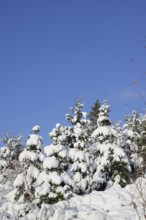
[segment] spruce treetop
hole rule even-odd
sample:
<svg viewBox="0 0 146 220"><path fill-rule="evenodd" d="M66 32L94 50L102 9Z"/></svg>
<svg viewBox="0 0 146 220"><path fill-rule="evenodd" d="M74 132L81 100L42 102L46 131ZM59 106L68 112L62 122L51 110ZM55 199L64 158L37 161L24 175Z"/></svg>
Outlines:
<svg viewBox="0 0 146 220"><path fill-rule="evenodd" d="M94 104L91 108L91 110L88 114L87 118L90 120L92 126L95 127L97 124L97 118L98 120L100 109L99 111L101 104L100 106L99 100L96 100Z"/></svg>
<svg viewBox="0 0 146 220"><path fill-rule="evenodd" d="M73 115L67 114L66 115L66 119L73 125L78 124L76 123L81 122L81 117L82 119L83 114L81 110L83 107L84 106L81 102L81 98L79 98L75 103L75 107L73 108L74 107L70 107L70 109Z"/></svg>

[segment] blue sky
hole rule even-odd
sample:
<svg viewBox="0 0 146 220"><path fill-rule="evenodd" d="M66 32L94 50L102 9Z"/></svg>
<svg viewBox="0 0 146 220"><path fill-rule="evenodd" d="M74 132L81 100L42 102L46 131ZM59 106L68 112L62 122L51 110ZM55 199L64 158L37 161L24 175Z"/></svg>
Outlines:
<svg viewBox="0 0 146 220"><path fill-rule="evenodd" d="M1 103L0 112L0 134L8 129L12 135L22 131L25 139L30 132L33 125L40 124L42 131L42 135L46 144L49 140L47 134L55 125L58 122L65 124L65 115L73 104L77 97L81 96L85 105L84 111L88 111L96 99L107 99L111 106L111 117L113 121L123 119L124 115L132 111L132 107L138 109L144 110L144 105L137 96L137 90L144 89L145 80L140 81L138 86L131 86L131 82L136 79L143 79L146 60L146 48L144 50L146 30L146 0L118 0L56 0L24 0L20 1L0 0L0 99ZM135 63L130 60L134 59Z"/></svg>

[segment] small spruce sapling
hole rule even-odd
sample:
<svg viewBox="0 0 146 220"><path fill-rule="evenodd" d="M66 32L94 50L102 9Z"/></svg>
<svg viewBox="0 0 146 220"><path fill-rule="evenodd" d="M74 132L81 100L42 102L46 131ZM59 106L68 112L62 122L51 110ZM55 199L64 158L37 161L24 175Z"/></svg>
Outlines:
<svg viewBox="0 0 146 220"><path fill-rule="evenodd" d="M47 157L44 160L43 164L43 168L44 170L40 174L37 181L36 195L39 199L38 200L38 204L41 205L42 203L46 203L53 204L61 200L67 199L70 198L73 186L73 183L68 173L67 174L68 164L68 150L65 146L58 144L55 145L53 144L50 145L45 147L45 153Z"/></svg>
<svg viewBox="0 0 146 220"><path fill-rule="evenodd" d="M38 126L34 126L32 130L33 130L34 134L30 134L26 142L26 146L19 156L19 160L21 164L22 168L22 172L17 176L14 182L14 188L15 186L14 195L14 200L20 202L24 203L27 202L32 202L35 198L35 193L36 181L42 168L42 163L44 159L44 155L42 151L42 137L38 135L39 130L40 132L40 127Z"/></svg>

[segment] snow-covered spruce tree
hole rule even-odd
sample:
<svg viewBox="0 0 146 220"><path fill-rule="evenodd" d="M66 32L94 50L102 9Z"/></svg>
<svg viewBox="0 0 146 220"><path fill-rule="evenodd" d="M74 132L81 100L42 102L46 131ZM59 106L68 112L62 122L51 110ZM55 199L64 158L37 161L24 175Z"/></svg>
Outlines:
<svg viewBox="0 0 146 220"><path fill-rule="evenodd" d="M92 188L98 190L104 190L106 186L112 185L114 183L112 182L117 182L122 186L124 186L130 182L130 174L129 176L130 168L128 158L123 150L118 144L117 135L115 127L111 122L109 118L109 115L110 107L104 99L103 103L100 108L99 117L97 120L98 127L97 128L92 134L91 138L92 137L95 143L93 144L92 148L94 156L94 173L92 183Z"/></svg>
<svg viewBox="0 0 146 220"><path fill-rule="evenodd" d="M22 142L21 144L22 137L21 135L15 136L10 136L7 131L1 140L4 144L4 146L0 148L0 173L1 171L0 182L6 183L4 182L8 181L11 183L13 182L16 177L16 176L19 172L20 168L20 164L18 158L19 155L22 150Z"/></svg>
<svg viewBox="0 0 146 220"><path fill-rule="evenodd" d="M13 200L19 204L31 203L35 198L35 195L36 181L42 168L42 162L44 158L44 154L42 152L42 137L37 134L40 130L40 128L37 124L36 126L34 126L32 130L33 130L34 134L30 134L27 141L26 142L26 146L19 156L19 160L21 164L21 172L16 178L14 182L14 186L15 188L13 192ZM25 210L23 214L25 215Z"/></svg>
<svg viewBox="0 0 146 220"><path fill-rule="evenodd" d="M62 126L58 123L57 123L55 128L49 133L49 136L52 142L52 144L48 146L45 147L45 153L47 157L44 160L43 165L44 171L39 175L37 183L36 195L39 199L38 200L38 204L41 205L42 203L46 203L53 204L61 200L67 199L71 196L73 189L73 182L70 177L68 173L69 162L68 151L68 147L70 144L70 127L66 126Z"/></svg>
<svg viewBox="0 0 146 220"><path fill-rule="evenodd" d="M99 112L100 104L99 100L96 100L94 104L91 108L91 112L90 110L87 116L87 119L89 119L91 126L91 132L93 132L97 127L97 120L99 116Z"/></svg>
<svg viewBox="0 0 146 220"><path fill-rule="evenodd" d="M67 147L60 144L52 144L48 146L46 146L44 150L47 156L44 160L43 165L43 169L44 169L40 174L37 181L37 186L35 196L39 198L37 202L39 206L43 203L53 204L61 200L67 199L70 198L73 186L73 182L67 172L68 166L68 151Z"/></svg>
<svg viewBox="0 0 146 220"><path fill-rule="evenodd" d="M135 112L137 111L133 111L131 115L130 115L125 118L125 122L123 127L123 131L125 143L124 148L130 160L132 169L132 175L134 180L141 176L144 176L146 171L146 167L145 163L146 157L146 116L144 115L140 115L140 116Z"/></svg>
<svg viewBox="0 0 146 220"><path fill-rule="evenodd" d="M15 169L15 162L19 160L18 159L19 155L23 148L22 141L22 136L21 134L17 136L10 136L8 132L7 131L4 135L4 138L3 136L1 140L4 144L4 147L1 148L2 152L4 152L4 155L5 159L7 162L9 168Z"/></svg>
<svg viewBox="0 0 146 220"><path fill-rule="evenodd" d="M66 118L71 124L70 135L69 133L70 144L68 145L69 149L69 157L70 163L69 168L69 172L74 182L75 186L74 192L78 194L82 194L87 193L90 191L90 183L92 172L92 168L91 164L92 156L90 153L90 139L88 126L90 121L82 117L86 114L85 113L81 111L84 105L82 104L80 99L79 98L75 104L75 107L69 109L72 111L72 115L68 114L67 113Z"/></svg>
<svg viewBox="0 0 146 220"><path fill-rule="evenodd" d="M139 152L138 141L140 138L141 134L140 130L140 126L141 122L139 117L135 110L133 111L131 115L127 115L125 118L125 121L123 127L124 146L124 149L130 161L132 172L133 179L135 179L141 175L142 171L142 160L143 162L142 156Z"/></svg>
<svg viewBox="0 0 146 220"><path fill-rule="evenodd" d="M146 113L145 115L141 115L140 120L139 133L140 133L139 137L137 141L138 149L137 153L140 159L141 158L142 158L141 161L142 161L141 166L141 173L139 173L141 177L142 176L146 176L146 161L145 163L146 159Z"/></svg>
<svg viewBox="0 0 146 220"><path fill-rule="evenodd" d="M9 149L6 147L4 146L0 148L0 173L3 174L8 166L8 164L7 159L10 153ZM0 180L2 177L1 175L1 177Z"/></svg>

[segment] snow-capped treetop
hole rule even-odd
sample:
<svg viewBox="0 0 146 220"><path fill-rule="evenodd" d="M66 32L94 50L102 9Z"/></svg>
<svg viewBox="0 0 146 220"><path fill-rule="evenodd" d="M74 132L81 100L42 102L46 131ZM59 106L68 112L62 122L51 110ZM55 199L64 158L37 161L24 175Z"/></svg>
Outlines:
<svg viewBox="0 0 146 220"><path fill-rule="evenodd" d="M58 123L56 124L56 128L59 128L61 125L62 124Z"/></svg>
<svg viewBox="0 0 146 220"><path fill-rule="evenodd" d="M103 115L99 116L99 118L97 120L98 125L102 124L104 121L109 121L110 122L109 118L107 116Z"/></svg>
<svg viewBox="0 0 146 220"><path fill-rule="evenodd" d="M33 126L32 130L35 134L36 133L40 132L40 126L39 125L34 125L36 126Z"/></svg>
<svg viewBox="0 0 146 220"><path fill-rule="evenodd" d="M66 115L66 119L73 125L74 125L79 122L80 122L83 115L82 111L80 110L82 109L84 105L81 103L81 99L79 98L75 103L75 107L73 108L74 107L70 107L70 109L73 115L67 114Z"/></svg>
<svg viewBox="0 0 146 220"><path fill-rule="evenodd" d="M125 117L125 122L123 126L123 134L126 142L128 140L129 143L129 140L133 141L137 139L137 137L138 139L141 133L140 130L141 119L139 118L137 113L135 112L137 111L133 111L132 114Z"/></svg>
<svg viewBox="0 0 146 220"><path fill-rule="evenodd" d="M99 109L99 116L97 120L97 125L99 126L110 125L111 123L111 121L109 119L110 106L106 104L108 103L106 101L105 99Z"/></svg>
<svg viewBox="0 0 146 220"><path fill-rule="evenodd" d="M53 130L49 133L49 137L51 138L53 144L57 145L60 144L58 145L62 144L60 145L66 145L67 141L68 143L68 139L67 135L68 136L70 132L70 127L64 126L62 126L58 123L57 125L56 123L56 127L52 129Z"/></svg>
<svg viewBox="0 0 146 220"><path fill-rule="evenodd" d="M32 146L36 146L37 149L41 149L42 147L42 140L41 136L39 136L36 134L30 134L27 141L26 140L26 144L28 147Z"/></svg>
<svg viewBox="0 0 146 220"><path fill-rule="evenodd" d="M99 113L100 117L102 115L107 115L108 116L109 111L110 113L110 105L108 105L106 100L103 100L103 102L100 107L99 110L100 111Z"/></svg>
<svg viewBox="0 0 146 220"><path fill-rule="evenodd" d="M91 108L91 110L88 114L87 118L88 118L92 126L92 131L96 129L97 125L97 120L99 116L100 103L99 100L96 100L94 104Z"/></svg>
<svg viewBox="0 0 146 220"><path fill-rule="evenodd" d="M95 129L91 136L93 139L93 140L97 141L101 143L105 142L108 143L108 142L112 143L116 141L116 131L115 127L111 122L109 118L109 116L110 106L108 105L107 104L105 100L104 100L102 105L101 106L99 110L99 116L97 120L97 126L98 124L96 131Z"/></svg>

